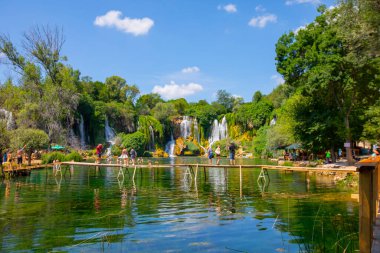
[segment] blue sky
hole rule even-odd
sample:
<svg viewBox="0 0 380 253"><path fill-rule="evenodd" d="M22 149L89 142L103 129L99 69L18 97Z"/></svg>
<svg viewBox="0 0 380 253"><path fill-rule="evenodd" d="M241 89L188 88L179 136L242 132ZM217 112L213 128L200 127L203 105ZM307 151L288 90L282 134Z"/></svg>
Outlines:
<svg viewBox="0 0 380 253"><path fill-rule="evenodd" d="M246 102L250 101L254 92L259 90L264 94L269 94L281 81L280 75L276 72L275 61L275 44L281 35L304 26L313 21L318 14L316 10L319 4L333 5L335 0L241 0L229 1L207 0L72 0L38 0L34 1L0 0L0 33L8 34L16 45L20 46L22 34L36 25L62 26L66 40L63 49L63 55L68 57L68 64L81 71L82 76L90 76L93 80L104 81L108 76L117 75L122 77L130 84L136 84L142 93L159 92L164 99L184 97L189 101L196 101L203 99L214 101L217 90L223 89L232 94L243 97ZM0 81L2 82L13 73L1 63L0 68ZM0 54L1 62L4 62L4 56Z"/></svg>

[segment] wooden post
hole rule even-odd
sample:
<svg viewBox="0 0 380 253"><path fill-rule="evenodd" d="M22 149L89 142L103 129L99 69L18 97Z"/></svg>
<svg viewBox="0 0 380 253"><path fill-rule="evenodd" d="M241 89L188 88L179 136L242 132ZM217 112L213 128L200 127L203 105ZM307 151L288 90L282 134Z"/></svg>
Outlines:
<svg viewBox="0 0 380 253"><path fill-rule="evenodd" d="M373 227L376 216L376 206L378 194L377 184L379 179L374 177L376 176L378 177L377 167L379 166L380 158L370 158L359 162L357 166L358 166L359 176L359 220L359 246L360 252L366 252L371 253L371 250L373 238Z"/></svg>
<svg viewBox="0 0 380 253"><path fill-rule="evenodd" d="M240 178L240 198L242 198L242 169L241 164L239 168Z"/></svg>

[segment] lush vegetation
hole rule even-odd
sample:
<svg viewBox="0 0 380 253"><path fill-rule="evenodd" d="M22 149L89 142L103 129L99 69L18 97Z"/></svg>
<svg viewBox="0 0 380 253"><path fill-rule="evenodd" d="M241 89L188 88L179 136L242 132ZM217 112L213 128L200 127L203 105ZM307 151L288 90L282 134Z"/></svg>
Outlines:
<svg viewBox="0 0 380 253"><path fill-rule="evenodd" d="M116 143L112 148L113 154L119 154L122 148L135 148L139 155L143 155L144 151L163 150L173 134L177 140L175 154L180 155L200 155L208 145L213 122L225 117L228 124L228 138L220 142L224 153L229 142L234 141L246 152L261 156L271 156L276 148L300 142L306 151L315 153L330 149L333 153L346 142L353 144L361 140L368 140L374 143L380 140L379 128L380 92L380 17L380 5L375 1L366 0L358 1L341 1L338 7L329 10L323 6L319 7L320 15L306 27L296 32L292 31L281 36L276 45L277 71L284 76L285 83L278 86L268 96L252 89L252 101L245 102L224 90L217 91L217 100L210 103L204 100L189 104L184 98L166 101L157 94L141 94L137 86L128 84L124 77L110 76L103 82L93 80L89 77L81 77L80 71L72 68L61 53L64 42L62 31L45 27L37 27L24 34L22 51L6 36L0 35L0 52L5 55L10 66L20 78L8 80L0 85L0 107L12 113L15 119L15 126L7 128L5 120L0 120L0 149L17 148L27 143L29 150L40 148L50 142L79 148L80 125L84 122L85 140L88 148L107 141L104 132L106 120L118 135ZM180 139L178 128L185 114L198 122L191 127L191 135ZM48 138L43 137L41 143L34 143L37 130L44 132ZM30 136L31 140L10 141L11 136Z"/></svg>

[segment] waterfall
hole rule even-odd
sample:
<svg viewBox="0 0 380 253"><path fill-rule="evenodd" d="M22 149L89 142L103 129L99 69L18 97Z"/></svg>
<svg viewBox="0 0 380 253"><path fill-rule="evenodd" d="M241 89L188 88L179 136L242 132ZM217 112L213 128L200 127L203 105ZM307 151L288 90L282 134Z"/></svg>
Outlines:
<svg viewBox="0 0 380 253"><path fill-rule="evenodd" d="M216 118L214 121L211 130L211 134L209 140L210 145L216 141L222 140L227 138L228 134L227 129L228 131L227 125L227 121L225 117L224 116L220 124Z"/></svg>
<svg viewBox="0 0 380 253"><path fill-rule="evenodd" d="M222 140L227 138L227 121L225 117L224 118L223 116L222 121L219 125L220 139Z"/></svg>
<svg viewBox="0 0 380 253"><path fill-rule="evenodd" d="M173 135L173 133L171 133L171 137L170 141L166 144L165 148L165 152L169 154L169 157L174 157L174 153L175 141Z"/></svg>
<svg viewBox="0 0 380 253"><path fill-rule="evenodd" d="M154 132L154 130L152 126L149 126L150 135L149 146L149 150L153 151L155 148Z"/></svg>
<svg viewBox="0 0 380 253"><path fill-rule="evenodd" d="M194 120L194 139L196 139L199 144L200 142L200 136L198 123L196 117Z"/></svg>
<svg viewBox="0 0 380 253"><path fill-rule="evenodd" d="M7 130L11 130L14 129L15 122L14 121L12 112L0 108L0 118L4 118L6 122Z"/></svg>
<svg viewBox="0 0 380 253"><path fill-rule="evenodd" d="M180 123L181 137L185 138L184 139L188 138L191 134L191 120L189 116L184 116L182 122Z"/></svg>
<svg viewBox="0 0 380 253"><path fill-rule="evenodd" d="M216 118L213 122L213 124L211 130L211 135L209 139L209 142L210 144L216 141L219 141L220 139L219 124L217 119Z"/></svg>
<svg viewBox="0 0 380 253"><path fill-rule="evenodd" d="M115 134L114 130L109 126L108 118L106 116L105 121L105 137L107 142L111 143L112 146L114 144Z"/></svg>
<svg viewBox="0 0 380 253"><path fill-rule="evenodd" d="M275 116L270 122L270 126L274 126L275 125L277 120Z"/></svg>
<svg viewBox="0 0 380 253"><path fill-rule="evenodd" d="M85 137L84 120L82 115L80 115L79 134L80 132L80 143L81 149L85 149L86 144Z"/></svg>

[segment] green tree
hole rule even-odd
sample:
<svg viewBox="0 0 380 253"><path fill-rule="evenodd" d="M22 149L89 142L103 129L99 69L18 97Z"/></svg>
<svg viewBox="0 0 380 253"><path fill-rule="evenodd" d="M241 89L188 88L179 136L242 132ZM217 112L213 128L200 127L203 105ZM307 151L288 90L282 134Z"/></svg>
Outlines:
<svg viewBox="0 0 380 253"><path fill-rule="evenodd" d="M234 106L234 97L229 93L225 90L218 90L217 93L217 99L216 101L220 104L224 106L228 112L231 112Z"/></svg>
<svg viewBox="0 0 380 253"><path fill-rule="evenodd" d="M374 143L379 143L380 141L380 131L379 133L380 125L380 100L378 100L376 104L370 107L366 112L365 116L364 132L363 136L364 136L366 140L370 140Z"/></svg>
<svg viewBox="0 0 380 253"><path fill-rule="evenodd" d="M184 115L185 112L189 105L185 98L178 98L180 99L170 100L167 102L173 104L179 115Z"/></svg>
<svg viewBox="0 0 380 253"><path fill-rule="evenodd" d="M344 135L347 142L352 142L353 136L358 135L353 130L361 131L355 124L361 120L354 116L362 114L379 96L380 84L376 79L380 70L378 62L369 58L365 60L357 58L350 52L349 43L340 35L339 26L342 15L342 8L336 8L330 11L323 7L319 9L322 14L313 22L296 34L291 32L282 36L276 45L277 61L277 69L284 77L287 84L301 90L303 96L312 100L317 100L318 104L311 105L309 115L323 113L317 119L333 119L334 125L333 129L326 125L321 127L332 130L341 129L336 121L337 115L343 125ZM353 161L350 147L347 151L349 161ZM312 125L305 124L303 130L312 129ZM318 110L323 104L324 111Z"/></svg>
<svg viewBox="0 0 380 253"><path fill-rule="evenodd" d="M165 102L164 101L159 94L155 93L151 93L149 94L145 94L139 97L136 102L136 109L139 115L148 115L151 113L151 109L153 109L157 103L161 102Z"/></svg>
<svg viewBox="0 0 380 253"><path fill-rule="evenodd" d="M0 134L1 138L0 139L0 154L3 154L3 151L9 148L10 138L9 139L9 134L6 127L6 122L0 120Z"/></svg>
<svg viewBox="0 0 380 253"><path fill-rule="evenodd" d="M49 138L47 134L43 131L38 129L24 128L20 128L10 132L11 140L11 147L15 150L19 149L25 146L25 149L28 156L29 166L31 163L31 155L34 151L39 149L46 148L49 142Z"/></svg>
<svg viewBox="0 0 380 253"><path fill-rule="evenodd" d="M262 93L260 91L256 91L253 96L252 98L252 102L259 102L263 97Z"/></svg>
<svg viewBox="0 0 380 253"><path fill-rule="evenodd" d="M136 133L128 134L122 134L124 133L117 135L122 139L122 143L121 145L129 150L133 148L134 148L138 155L140 156L144 153L145 149L145 147L147 144L147 140L142 132L138 131L134 132Z"/></svg>
<svg viewBox="0 0 380 253"><path fill-rule="evenodd" d="M170 121L170 119L174 116L178 114L174 104L172 103L164 103L160 102L156 104L156 106L152 109L153 115L157 120L164 124Z"/></svg>

